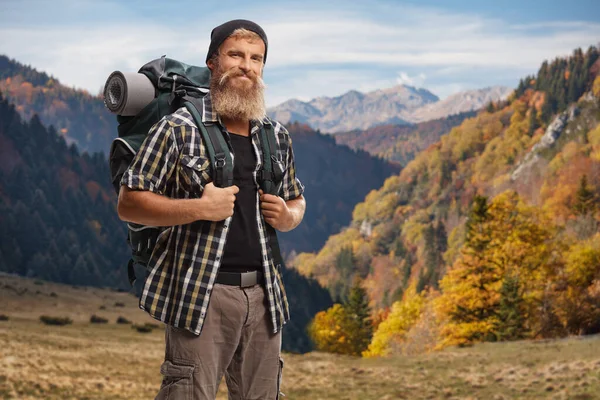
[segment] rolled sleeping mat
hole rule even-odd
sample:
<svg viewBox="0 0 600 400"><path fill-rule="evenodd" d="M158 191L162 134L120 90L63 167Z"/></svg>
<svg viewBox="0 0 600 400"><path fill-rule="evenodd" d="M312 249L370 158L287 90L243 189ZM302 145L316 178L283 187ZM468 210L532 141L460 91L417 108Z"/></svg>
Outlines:
<svg viewBox="0 0 600 400"><path fill-rule="evenodd" d="M123 116L133 116L137 114L155 98L155 88L147 76L143 74L114 71L108 78L104 87L104 102L106 106L112 113Z"/></svg>

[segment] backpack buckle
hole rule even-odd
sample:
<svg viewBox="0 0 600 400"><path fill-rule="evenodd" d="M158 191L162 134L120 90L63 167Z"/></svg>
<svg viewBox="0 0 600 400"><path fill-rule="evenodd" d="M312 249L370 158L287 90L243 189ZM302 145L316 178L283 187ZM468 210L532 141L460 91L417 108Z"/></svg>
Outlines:
<svg viewBox="0 0 600 400"><path fill-rule="evenodd" d="M215 167L218 168L223 168L225 165L226 161L225 156L220 156L222 157L215 157Z"/></svg>

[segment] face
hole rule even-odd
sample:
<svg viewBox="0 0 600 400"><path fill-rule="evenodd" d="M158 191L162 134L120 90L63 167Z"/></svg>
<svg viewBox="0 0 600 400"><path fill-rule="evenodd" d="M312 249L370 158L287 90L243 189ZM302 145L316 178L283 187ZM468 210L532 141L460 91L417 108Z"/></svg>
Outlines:
<svg viewBox="0 0 600 400"><path fill-rule="evenodd" d="M215 71L215 66L213 60L209 60L207 64L210 69L215 73L219 75L226 74L232 74L232 84L251 85L253 80L256 80L251 78L262 77L263 65L263 58L265 50L265 46L262 40L249 41L248 39L241 39L230 37L221 44L218 56L218 67L219 71Z"/></svg>
<svg viewBox="0 0 600 400"><path fill-rule="evenodd" d="M266 115L264 96L264 82L262 81L263 57L265 49L264 42L260 40L252 41L230 37L224 41L220 48L216 59L209 59L207 64L211 71L210 91L214 110L222 117L239 120L259 120Z"/></svg>

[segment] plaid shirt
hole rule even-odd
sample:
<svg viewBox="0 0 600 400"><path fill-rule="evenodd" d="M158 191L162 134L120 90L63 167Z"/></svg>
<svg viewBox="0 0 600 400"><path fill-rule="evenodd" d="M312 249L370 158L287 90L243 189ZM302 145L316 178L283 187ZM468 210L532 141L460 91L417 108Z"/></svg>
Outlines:
<svg viewBox="0 0 600 400"><path fill-rule="evenodd" d="M162 228L149 262L149 275L145 283L139 306L154 318L168 324L200 335L223 252L226 238L232 216L222 221L196 221L189 224ZM134 190L146 190L173 198L197 198L201 196L205 185L211 181L211 166L207 150L192 116L187 109L181 108L174 113L164 117L153 126L129 168L123 176L121 183ZM295 199L304 192L303 184L296 178L291 138L287 130L278 122L266 118L262 121L251 121L250 132L257 162L253 176L258 189L257 175L262 163L262 146L257 132L263 124L272 124L278 144L277 150L283 161L279 166L285 172L278 194L285 200ZM263 258L263 264L269 308L274 333L278 332L289 319L289 306L280 271L274 264L257 193L256 200L256 219ZM205 124L222 124L219 117L212 109L210 95L205 95L203 102L203 109L199 111Z"/></svg>

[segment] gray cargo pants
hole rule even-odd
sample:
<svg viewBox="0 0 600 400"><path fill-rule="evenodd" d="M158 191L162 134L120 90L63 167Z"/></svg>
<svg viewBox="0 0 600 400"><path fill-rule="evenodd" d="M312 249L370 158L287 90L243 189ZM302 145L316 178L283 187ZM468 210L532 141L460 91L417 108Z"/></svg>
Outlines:
<svg viewBox="0 0 600 400"><path fill-rule="evenodd" d="M279 390L281 382L283 363L281 356L281 331L273 335L265 288L259 284L244 288L215 283L213 289L202 332L198 336L186 330L167 325L165 336L165 359L160 369L163 379L159 392L155 400L196 400L215 399L220 381L225 374L230 400L279 399Z"/></svg>

